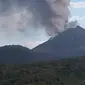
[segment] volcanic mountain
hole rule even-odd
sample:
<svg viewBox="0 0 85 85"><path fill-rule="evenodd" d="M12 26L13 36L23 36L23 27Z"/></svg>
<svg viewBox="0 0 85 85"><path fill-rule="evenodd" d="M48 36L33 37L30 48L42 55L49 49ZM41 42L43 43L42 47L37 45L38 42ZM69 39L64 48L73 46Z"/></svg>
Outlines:
<svg viewBox="0 0 85 85"><path fill-rule="evenodd" d="M57 59L64 58L77 56L81 56L85 55L85 29L81 28L83 27L78 26L75 28L70 28L65 31L61 33L57 36L40 45L36 47L33 49L31 50L38 53L43 53L41 54L47 53L49 56L50 54L56 57Z"/></svg>

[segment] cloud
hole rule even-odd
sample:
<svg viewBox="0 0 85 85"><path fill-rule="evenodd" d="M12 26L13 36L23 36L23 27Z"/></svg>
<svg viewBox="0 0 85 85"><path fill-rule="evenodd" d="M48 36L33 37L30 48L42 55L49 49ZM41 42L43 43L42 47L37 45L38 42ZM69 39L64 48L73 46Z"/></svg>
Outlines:
<svg viewBox="0 0 85 85"><path fill-rule="evenodd" d="M76 8L85 8L85 2L72 2L70 3L71 7Z"/></svg>
<svg viewBox="0 0 85 85"><path fill-rule="evenodd" d="M34 20L33 15L30 11L28 7L28 5L24 6L23 7L20 3L21 3L21 0L20 0L19 4L18 5L18 0L15 0L16 3L13 2L13 0L8 0L8 4L3 0L1 1L0 2L0 46L12 44L18 44L26 46L30 48L32 48L41 43L42 42L43 42L49 39L49 37L45 31L45 27L39 26L40 27L36 27L36 24ZM24 1L22 0L22 1L27 3L26 0ZM9 6L8 10L7 8L6 5L7 6ZM28 2L30 1L28 0L27 0ZM31 1L30 3L32 3Z"/></svg>
<svg viewBox="0 0 85 85"><path fill-rule="evenodd" d="M22 45L26 47L27 47L31 49L35 47L40 44L44 43L46 41L30 41L26 42Z"/></svg>
<svg viewBox="0 0 85 85"><path fill-rule="evenodd" d="M26 46L29 46L27 47L31 48L49 39L50 37L51 36L47 35L49 33L50 35L50 33L54 36L55 33L59 31L64 30L64 25L68 19L69 12L68 5L67 5L69 0L56 0L58 1L54 4L48 4L49 1L53 1L52 0L48 0L48 2L47 2L44 0L33 0L35 1L29 0L0 0L0 46L4 45L8 44L6 45L13 44L17 44L24 45L26 43L27 43ZM57 18L55 18L54 15L59 15L55 17ZM56 9L54 8L57 8L57 11L55 11Z"/></svg>

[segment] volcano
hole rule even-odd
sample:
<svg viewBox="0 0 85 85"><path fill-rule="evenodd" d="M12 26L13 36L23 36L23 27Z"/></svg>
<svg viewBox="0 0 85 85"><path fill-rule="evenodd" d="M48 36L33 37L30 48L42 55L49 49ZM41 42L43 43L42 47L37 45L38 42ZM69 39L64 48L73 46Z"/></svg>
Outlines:
<svg viewBox="0 0 85 85"><path fill-rule="evenodd" d="M50 54L54 56L58 59L70 57L79 56L84 56L85 54L85 29L81 28L83 27L78 26L75 28L70 28L65 31L61 33L57 36L51 39L50 39L46 42L38 46L31 50L34 52L41 53L43 53L41 54L47 53L49 56Z"/></svg>

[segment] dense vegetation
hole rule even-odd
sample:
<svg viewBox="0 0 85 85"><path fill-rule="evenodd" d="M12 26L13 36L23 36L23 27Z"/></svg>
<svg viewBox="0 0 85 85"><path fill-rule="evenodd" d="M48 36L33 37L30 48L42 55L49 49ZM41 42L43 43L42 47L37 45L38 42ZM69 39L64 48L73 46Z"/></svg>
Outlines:
<svg viewBox="0 0 85 85"><path fill-rule="evenodd" d="M47 62L32 64L15 65L0 65L0 85L85 85L85 57L78 57L80 58L70 59L66 59L57 61Z"/></svg>

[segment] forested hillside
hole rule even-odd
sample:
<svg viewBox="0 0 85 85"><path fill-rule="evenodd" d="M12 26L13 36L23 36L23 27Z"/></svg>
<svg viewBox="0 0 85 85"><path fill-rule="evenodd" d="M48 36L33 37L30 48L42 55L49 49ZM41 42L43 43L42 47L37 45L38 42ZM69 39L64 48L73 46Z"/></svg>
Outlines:
<svg viewBox="0 0 85 85"><path fill-rule="evenodd" d="M56 61L48 62L36 63L32 64L16 65L0 65L0 85L85 85L85 57L79 57L71 59L67 59Z"/></svg>

